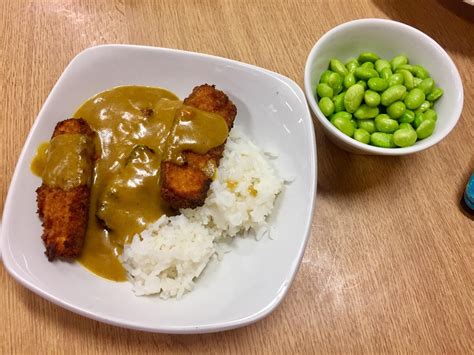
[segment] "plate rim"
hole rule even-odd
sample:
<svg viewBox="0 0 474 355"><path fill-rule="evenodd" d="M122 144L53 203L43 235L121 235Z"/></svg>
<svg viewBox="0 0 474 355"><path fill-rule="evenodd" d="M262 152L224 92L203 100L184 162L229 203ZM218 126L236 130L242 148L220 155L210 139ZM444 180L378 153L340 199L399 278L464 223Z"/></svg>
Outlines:
<svg viewBox="0 0 474 355"><path fill-rule="evenodd" d="M311 227L316 203L317 181L317 151L314 125L303 89L293 80L283 75L258 66L227 58L203 53L170 48L139 45L121 44L106 44L86 48L73 57L58 78L39 111L30 129L19 156L9 186L4 206L3 216L0 222L0 258L7 272L24 287L41 297L59 306L72 312L91 319L118 327L156 333L179 334L196 334L223 331L245 326L263 319L276 309L285 297L298 272L311 232ZM310 217L305 225L304 240L299 249L297 257L292 264L291 277L285 280L284 286L280 288L277 295L264 307L248 316L225 322L217 322L201 325L175 326L144 326L138 322L128 321L102 315L67 302L53 295L20 276L12 265L9 265L5 258L6 247L5 226L2 226L2 220L7 220L10 214L12 196L11 191L20 173L18 164L25 159L26 147L32 138L39 122L38 117L42 115L49 102L58 89L58 85L63 79L71 66L88 53L110 48L142 49L168 53L176 53L229 63L255 71L259 71L276 78L290 87L297 97L302 100L303 110L310 126L309 135L311 142L309 162L311 173L315 178L311 180L310 193L311 203L309 213Z"/></svg>

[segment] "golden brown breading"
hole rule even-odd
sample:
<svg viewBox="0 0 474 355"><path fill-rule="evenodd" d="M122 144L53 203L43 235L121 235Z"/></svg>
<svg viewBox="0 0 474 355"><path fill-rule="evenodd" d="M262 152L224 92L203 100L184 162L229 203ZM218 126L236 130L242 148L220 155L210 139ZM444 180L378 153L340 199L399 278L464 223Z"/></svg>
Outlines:
<svg viewBox="0 0 474 355"><path fill-rule="evenodd" d="M43 183L41 187L36 190L37 194L38 213L43 223L43 233L42 238L44 242L46 249L45 253L50 261L54 260L56 257L67 258L75 258L80 255L84 241L88 218L90 191L90 187L86 185L82 185L68 190L67 191L57 187L50 187ZM56 126L52 138L62 134L69 134L78 133L87 135L93 137L94 133L84 119L70 119L59 122ZM93 156L89 157L92 161Z"/></svg>
<svg viewBox="0 0 474 355"><path fill-rule="evenodd" d="M185 159L185 164L179 165L169 162L163 162L161 169L161 191L162 197L173 209L188 208L194 208L200 206L204 203L212 178L206 174L206 170L210 164L217 167L225 146L225 142L223 145L212 149L205 154L198 154L190 151L182 152ZM189 97L184 100L184 103L202 110L219 114L224 118L230 131L232 127L237 111L236 107L223 91L216 90L214 85L205 84L200 86L195 87Z"/></svg>

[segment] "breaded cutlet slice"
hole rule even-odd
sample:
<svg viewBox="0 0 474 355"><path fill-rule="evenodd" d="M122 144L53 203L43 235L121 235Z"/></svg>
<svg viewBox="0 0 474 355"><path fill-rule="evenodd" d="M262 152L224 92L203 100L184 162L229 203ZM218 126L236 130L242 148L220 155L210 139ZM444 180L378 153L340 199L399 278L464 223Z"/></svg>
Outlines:
<svg viewBox="0 0 474 355"><path fill-rule="evenodd" d="M209 164L217 168L225 147L225 143L212 149L205 154L198 154L187 150L183 154L185 162L182 166L169 161L161 163L161 194L163 199L174 209L187 208L194 208L203 205L213 177L209 175ZM200 86L195 87L190 95L184 100L184 104L197 108L204 111L211 112L221 115L225 120L230 131L237 113L236 107L224 92L216 89L214 85L205 84Z"/></svg>
<svg viewBox="0 0 474 355"><path fill-rule="evenodd" d="M46 248L45 253L50 261L56 258L63 258L70 259L78 257L81 253L85 237L88 219L90 192L90 186L86 185L79 186L66 190L56 187L52 187L43 183L36 191L37 197L38 214L42 221L43 231L42 238ZM94 133L84 119L68 119L58 123L53 133L52 138L64 134L83 134L93 138ZM95 157L90 156L91 162ZM91 138L90 144L94 144Z"/></svg>

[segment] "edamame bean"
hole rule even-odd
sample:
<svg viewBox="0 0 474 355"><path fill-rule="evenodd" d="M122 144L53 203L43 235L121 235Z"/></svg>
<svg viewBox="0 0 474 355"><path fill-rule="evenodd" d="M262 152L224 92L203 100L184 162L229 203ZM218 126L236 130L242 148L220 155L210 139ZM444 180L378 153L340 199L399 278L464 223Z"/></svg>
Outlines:
<svg viewBox="0 0 474 355"><path fill-rule="evenodd" d="M358 79L367 80L374 77L378 77L379 76L376 70L375 69L359 67L355 69L354 74Z"/></svg>
<svg viewBox="0 0 474 355"><path fill-rule="evenodd" d="M415 114L425 112L427 110L431 107L431 102L427 101L425 101L415 110Z"/></svg>
<svg viewBox="0 0 474 355"><path fill-rule="evenodd" d="M387 67L385 68L383 68L380 73L380 77L386 80L388 80L393 74L391 68Z"/></svg>
<svg viewBox="0 0 474 355"><path fill-rule="evenodd" d="M317 90L316 88L317 93L320 98L325 97L330 97L330 99L333 95L333 90L328 84L324 83L321 83L317 85Z"/></svg>
<svg viewBox="0 0 474 355"><path fill-rule="evenodd" d="M331 119L336 118L340 118L345 119L349 121L352 119L352 114L349 113L345 111L342 111L335 113L330 117Z"/></svg>
<svg viewBox="0 0 474 355"><path fill-rule="evenodd" d="M414 77L413 82L414 80L414 87L418 87L422 82L423 80L417 77Z"/></svg>
<svg viewBox="0 0 474 355"><path fill-rule="evenodd" d="M353 73L350 73L346 75L344 79L344 87L347 89L356 83L356 79Z"/></svg>
<svg viewBox="0 0 474 355"><path fill-rule="evenodd" d="M359 107L364 97L364 89L361 85L357 84L350 86L346 93L344 97L344 105L348 113L354 113Z"/></svg>
<svg viewBox="0 0 474 355"><path fill-rule="evenodd" d="M423 114L424 119L430 119L436 122L437 120L437 112L432 109L427 109Z"/></svg>
<svg viewBox="0 0 474 355"><path fill-rule="evenodd" d="M322 74L320 79L320 83L327 83L327 82L329 75L333 73L333 72L329 70L325 70Z"/></svg>
<svg viewBox="0 0 474 355"><path fill-rule="evenodd" d="M413 66L409 64L405 64L398 66L397 70L408 70L412 75L413 73Z"/></svg>
<svg viewBox="0 0 474 355"><path fill-rule="evenodd" d="M354 116L358 119L367 119L376 117L379 113L379 108L377 107L370 107L365 104L363 104L354 112Z"/></svg>
<svg viewBox="0 0 474 355"><path fill-rule="evenodd" d="M371 134L371 133L375 132L375 124L374 120L370 119L366 119L364 120L358 120L358 127L365 130L369 133Z"/></svg>
<svg viewBox="0 0 474 355"><path fill-rule="evenodd" d="M343 76L347 75L348 74L348 70L340 60L334 58L330 60L330 69L335 72Z"/></svg>
<svg viewBox="0 0 474 355"><path fill-rule="evenodd" d="M415 76L422 79L425 79L430 77L428 70L421 65L414 65L412 71Z"/></svg>
<svg viewBox="0 0 474 355"><path fill-rule="evenodd" d="M427 100L432 102L436 101L443 95L443 91L441 88L437 87L428 95L426 96Z"/></svg>
<svg viewBox="0 0 474 355"><path fill-rule="evenodd" d="M358 61L356 60L358 59L351 59L346 63L346 67L349 73L354 73L355 69L360 66Z"/></svg>
<svg viewBox="0 0 474 355"><path fill-rule="evenodd" d="M339 74L334 72L330 74L327 79L327 84L333 89L334 93L334 94L338 94L343 88L343 82L344 78Z"/></svg>
<svg viewBox="0 0 474 355"><path fill-rule="evenodd" d="M427 79L423 79L421 82L417 87L423 91L425 95L429 95L433 90L435 86L435 83L433 79L431 78L425 78ZM419 80L421 80L420 78Z"/></svg>
<svg viewBox="0 0 474 355"><path fill-rule="evenodd" d="M391 60L392 71L396 71L400 65L408 64L408 58L404 55L399 55L395 57Z"/></svg>
<svg viewBox="0 0 474 355"><path fill-rule="evenodd" d="M350 121L354 128L355 129L359 128L358 127L358 124L356 120L352 119Z"/></svg>
<svg viewBox="0 0 474 355"><path fill-rule="evenodd" d="M412 129L399 129L393 133L393 140L394 144L400 147L406 147L411 146L416 142L417 138L417 133Z"/></svg>
<svg viewBox="0 0 474 355"><path fill-rule="evenodd" d="M331 119L331 123L343 133L347 135L348 136L352 137L354 133L354 127L350 121L344 118L333 115Z"/></svg>
<svg viewBox="0 0 474 355"><path fill-rule="evenodd" d="M408 123L408 124L414 121L415 117L415 113L411 110L407 109L405 111L399 119L399 122L402 123Z"/></svg>
<svg viewBox="0 0 474 355"><path fill-rule="evenodd" d="M364 96L364 100L368 107L377 107L380 103L380 101L381 99L379 94L373 91L369 90L366 90Z"/></svg>
<svg viewBox="0 0 474 355"><path fill-rule="evenodd" d="M366 62L362 64L361 67L364 68L375 69L374 63L370 62Z"/></svg>
<svg viewBox="0 0 474 355"><path fill-rule="evenodd" d="M425 99L425 95L423 91L422 90L418 88L413 88L408 94L404 100L406 107L413 110L417 108L423 103Z"/></svg>
<svg viewBox="0 0 474 355"><path fill-rule="evenodd" d="M418 139L424 139L432 135L433 132L435 128L435 121L434 121L430 119L423 120L416 130L416 132Z"/></svg>
<svg viewBox="0 0 474 355"><path fill-rule="evenodd" d="M335 107L334 102L328 97L324 97L320 99L318 104L321 111L326 117L328 117L333 114Z"/></svg>
<svg viewBox="0 0 474 355"><path fill-rule="evenodd" d="M390 69L391 69L391 65L390 64L387 60L379 59L376 61L375 62L375 68L377 72L381 73L383 69L387 68Z"/></svg>
<svg viewBox="0 0 474 355"><path fill-rule="evenodd" d="M377 78L373 77L375 78L370 78L367 83L369 88L374 91L382 92L388 88L388 81L382 78Z"/></svg>
<svg viewBox="0 0 474 355"><path fill-rule="evenodd" d="M425 119L423 115L423 113L419 113L415 115L415 120L413 122L413 126L416 128L418 128L420 125Z"/></svg>
<svg viewBox="0 0 474 355"><path fill-rule="evenodd" d="M406 105L401 101L396 101L387 107L387 114L393 119L397 119L401 117L404 113L406 109Z"/></svg>
<svg viewBox="0 0 474 355"><path fill-rule="evenodd" d="M411 124L407 123L400 123L399 125L399 129L409 129L413 131L415 131L415 130Z"/></svg>
<svg viewBox="0 0 474 355"><path fill-rule="evenodd" d="M364 88L365 91L367 89L367 85L366 81L360 80L356 83L360 85Z"/></svg>
<svg viewBox="0 0 474 355"><path fill-rule="evenodd" d="M344 104L344 100L345 92L338 94L337 96L333 98L335 108L334 110L336 113L341 111L345 110Z"/></svg>
<svg viewBox="0 0 474 355"><path fill-rule="evenodd" d="M374 121L375 123L375 127L377 131L387 133L392 133L396 131L399 127L398 123L397 121L392 119L386 114L381 114L376 117Z"/></svg>
<svg viewBox="0 0 474 355"><path fill-rule="evenodd" d="M387 106L388 106L394 102L400 100L405 93L406 91L406 87L402 85L395 85L390 87L381 94L381 101L382 105Z"/></svg>
<svg viewBox="0 0 474 355"><path fill-rule="evenodd" d="M410 90L414 88L414 78L411 72L407 70L403 69L401 70L399 70L398 73L402 74L403 78L403 82L407 89Z"/></svg>
<svg viewBox="0 0 474 355"><path fill-rule="evenodd" d="M380 132L375 132L371 134L370 141L372 145L385 148L391 148L395 147L395 145L393 141L393 134L384 133Z"/></svg>
<svg viewBox="0 0 474 355"><path fill-rule="evenodd" d="M403 75L399 73L395 73L388 78L388 85L389 87L397 85L402 85L404 81L404 79Z"/></svg>
<svg viewBox="0 0 474 355"><path fill-rule="evenodd" d="M354 131L354 139L362 143L367 144L370 142L370 133L365 130L366 129L359 128Z"/></svg>
<svg viewBox="0 0 474 355"><path fill-rule="evenodd" d="M372 52L364 52L360 54L358 60L360 63L371 62L375 62L379 59L378 55Z"/></svg>

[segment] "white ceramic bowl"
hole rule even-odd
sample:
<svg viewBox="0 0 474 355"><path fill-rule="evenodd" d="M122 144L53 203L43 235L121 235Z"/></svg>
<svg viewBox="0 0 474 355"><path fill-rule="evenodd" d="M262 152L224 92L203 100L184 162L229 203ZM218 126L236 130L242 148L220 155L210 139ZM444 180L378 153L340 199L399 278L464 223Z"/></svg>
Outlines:
<svg viewBox="0 0 474 355"><path fill-rule="evenodd" d="M316 187L316 152L313 125L303 91L290 79L261 68L219 57L170 49L136 46L111 45L90 48L76 56L62 74L37 117L20 156L6 200L0 241L3 262L8 272L23 285L39 295L63 307L88 317L115 325L149 331L175 333L192 333L209 332L233 328L254 322L269 314L283 299L298 269L310 230ZM48 140L57 122L70 116L83 101L101 91L119 85L145 85L166 87L184 99L195 86L206 82L214 84L229 95L238 108L235 125L241 128L259 146L279 154L274 163L283 176L296 176L295 180L278 196L275 209L269 221L276 234L276 239L264 238L257 242L253 237L236 239L232 251L224 256L221 262L213 261L208 266L196 284L195 290L179 300L164 300L154 297L135 297L129 283L118 283L106 280L94 275L77 263L48 262L41 239L41 225L36 213L35 190L42 182L29 171L29 165L37 146L43 141Z"/></svg>
<svg viewBox="0 0 474 355"><path fill-rule="evenodd" d="M430 37L415 28L399 22L381 19L361 19L342 24L330 30L320 38L312 49L306 62L304 83L306 95L310 106L323 128L327 136L337 145L350 152L362 154L387 155L403 155L418 152L433 146L447 136L456 124L461 114L463 102L463 88L460 76L454 63L444 49ZM414 146L403 148L381 148L361 143L339 131L323 114L319 108L314 95L316 86L322 73L326 69L331 58L338 58L344 62L357 56L363 51L372 51L376 53L382 58L389 59L399 54L406 54L412 64L420 64L427 68L437 85L444 90L444 95L435 103L435 109L438 114L438 119L434 133L426 139L416 142Z"/></svg>

